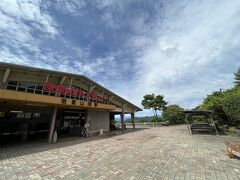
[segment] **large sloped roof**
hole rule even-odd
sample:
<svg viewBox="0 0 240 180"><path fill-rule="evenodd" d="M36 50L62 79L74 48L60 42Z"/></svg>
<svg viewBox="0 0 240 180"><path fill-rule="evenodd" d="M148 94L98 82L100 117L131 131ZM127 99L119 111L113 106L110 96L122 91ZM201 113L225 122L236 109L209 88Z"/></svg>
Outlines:
<svg viewBox="0 0 240 180"><path fill-rule="evenodd" d="M7 63L0 62L0 68L5 68L16 69L23 70L31 72L36 72L50 74L57 74L61 76L74 77L72 78L82 79L97 87L102 89L111 96L113 96L117 98L124 103L128 104L131 108L133 108L137 111L142 111L142 109L125 99L121 97L113 92L107 89L101 85L89 78L83 75L76 74L65 72L58 71L46 69L33 67L20 65L15 64Z"/></svg>

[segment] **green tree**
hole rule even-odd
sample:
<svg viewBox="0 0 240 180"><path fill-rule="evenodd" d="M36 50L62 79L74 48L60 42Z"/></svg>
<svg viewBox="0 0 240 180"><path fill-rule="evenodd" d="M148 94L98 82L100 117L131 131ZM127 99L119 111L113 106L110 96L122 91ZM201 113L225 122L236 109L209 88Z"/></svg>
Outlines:
<svg viewBox="0 0 240 180"><path fill-rule="evenodd" d="M234 80L235 87L240 87L240 68L238 68L237 72L234 73L234 78L235 82Z"/></svg>
<svg viewBox="0 0 240 180"><path fill-rule="evenodd" d="M238 126L240 123L238 119L240 119L239 114L240 108L239 110L240 104L238 104L240 95L240 67L234 74L235 78L234 76L235 82L234 80L235 87L222 91L223 90L213 92L213 93L209 95L204 99L203 103L199 105L196 109L203 110L212 110L213 112L213 116L214 120L218 122L220 124L226 124L233 125L233 124Z"/></svg>
<svg viewBox="0 0 240 180"><path fill-rule="evenodd" d="M226 112L226 106L224 111L223 105L224 107L223 103L225 103L226 98L230 98L231 96L240 95L240 87L233 87L235 88L228 89L224 91L218 91L214 92L210 95L208 95L206 99L205 98L203 102L198 108L198 109L203 110L212 110L213 112L212 116L214 117L212 118L220 124L229 124L231 120L230 115L227 115Z"/></svg>
<svg viewBox="0 0 240 180"><path fill-rule="evenodd" d="M162 117L163 115L163 120L165 121L169 121L171 125L172 124L180 124L184 123L185 116L183 112L184 109L179 106L174 104L175 105L171 105L167 106L167 107L163 112Z"/></svg>
<svg viewBox="0 0 240 180"><path fill-rule="evenodd" d="M213 111L213 113L212 115L214 120L218 122L220 124L226 124L227 122L227 117L222 107L222 103L227 93L228 92L224 91L220 90L221 91L216 91L206 97L203 102L199 107L198 109L203 110L209 110Z"/></svg>
<svg viewBox="0 0 240 180"><path fill-rule="evenodd" d="M153 111L154 116L157 118L157 122L158 120L158 116L157 111L161 111L164 110L167 104L168 103L164 100L164 96L163 95L159 95L155 96L154 94L148 94L143 97L144 99L142 100L142 104L145 110L146 109L152 109Z"/></svg>
<svg viewBox="0 0 240 180"><path fill-rule="evenodd" d="M225 98L222 104L224 112L225 112L228 117L229 121L230 124L233 125L239 126L240 124L240 94L236 94L238 93L231 95L230 95Z"/></svg>

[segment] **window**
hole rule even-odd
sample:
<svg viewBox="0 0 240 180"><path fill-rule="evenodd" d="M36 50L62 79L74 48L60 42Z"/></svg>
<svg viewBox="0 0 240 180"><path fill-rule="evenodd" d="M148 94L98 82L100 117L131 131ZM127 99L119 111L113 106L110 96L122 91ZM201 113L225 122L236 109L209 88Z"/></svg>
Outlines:
<svg viewBox="0 0 240 180"><path fill-rule="evenodd" d="M22 113L17 113L17 118L24 118L25 114L25 113L20 112Z"/></svg>
<svg viewBox="0 0 240 180"><path fill-rule="evenodd" d="M40 118L40 113L33 113L33 117L36 118Z"/></svg>
<svg viewBox="0 0 240 180"><path fill-rule="evenodd" d="M31 113L25 113L25 117L26 119L30 119L31 117Z"/></svg>
<svg viewBox="0 0 240 180"><path fill-rule="evenodd" d="M18 84L18 82L16 81L10 81L7 85L7 89L14 90L16 90L16 88Z"/></svg>

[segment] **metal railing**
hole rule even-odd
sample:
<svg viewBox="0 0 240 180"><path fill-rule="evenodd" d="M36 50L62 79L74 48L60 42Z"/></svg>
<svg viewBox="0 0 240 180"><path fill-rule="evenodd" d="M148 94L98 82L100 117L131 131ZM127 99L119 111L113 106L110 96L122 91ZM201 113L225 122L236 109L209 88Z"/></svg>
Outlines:
<svg viewBox="0 0 240 180"><path fill-rule="evenodd" d="M92 99L91 97L87 96L75 96L65 93L61 93L50 91L48 91L44 90L44 83L37 83L19 82L10 82L3 85L1 85L0 88L5 89L19 91L27 93L39 94L44 95L59 97L75 100L80 100L85 101L98 103L105 104L113 105L118 106L108 100L104 99ZM84 91L86 92L85 89Z"/></svg>

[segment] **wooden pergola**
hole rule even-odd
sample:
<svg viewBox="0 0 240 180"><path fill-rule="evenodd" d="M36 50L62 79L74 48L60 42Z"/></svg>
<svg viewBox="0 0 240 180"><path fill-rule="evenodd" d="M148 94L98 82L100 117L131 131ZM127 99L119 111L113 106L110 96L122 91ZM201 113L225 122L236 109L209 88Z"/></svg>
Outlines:
<svg viewBox="0 0 240 180"><path fill-rule="evenodd" d="M201 110L187 110L182 112L185 114L185 121L186 121L189 133L192 134L192 132L190 126L191 124L189 122L189 118L195 116L203 116L207 118L208 125L209 124L213 125L215 131L218 136L218 132L214 121L213 120L212 115L212 111L206 110L205 111Z"/></svg>

